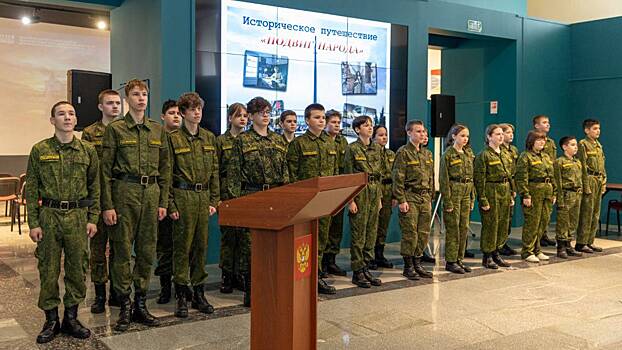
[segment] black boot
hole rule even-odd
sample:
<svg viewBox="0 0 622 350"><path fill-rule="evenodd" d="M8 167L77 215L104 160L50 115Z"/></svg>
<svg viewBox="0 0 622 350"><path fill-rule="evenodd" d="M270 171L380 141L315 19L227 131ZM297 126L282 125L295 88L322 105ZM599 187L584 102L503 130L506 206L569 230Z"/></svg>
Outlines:
<svg viewBox="0 0 622 350"><path fill-rule="evenodd" d="M566 242L559 240L557 242L557 257L564 259L568 259L568 255L566 251Z"/></svg>
<svg viewBox="0 0 622 350"><path fill-rule="evenodd" d="M135 293L135 297L132 311L131 316L132 321L140 323L145 325L154 327L160 324L159 320L149 312L146 306L146 296L142 293Z"/></svg>
<svg viewBox="0 0 622 350"><path fill-rule="evenodd" d="M193 286L193 290L194 292L191 305L193 309L197 309L200 313L210 314L214 312L214 307L209 303L205 297L204 292L204 287L201 283L201 285Z"/></svg>
<svg viewBox="0 0 622 350"><path fill-rule="evenodd" d="M468 266L464 265L463 261L459 260L458 260L457 264L467 273L473 272L472 271L472 269Z"/></svg>
<svg viewBox="0 0 622 350"><path fill-rule="evenodd" d="M422 258L418 257L414 257L413 260L414 269L417 274L421 277L426 278L432 278L434 273L426 271L421 264Z"/></svg>
<svg viewBox="0 0 622 350"><path fill-rule="evenodd" d="M319 278L327 278L328 276L328 272L325 270L318 270L318 274Z"/></svg>
<svg viewBox="0 0 622 350"><path fill-rule="evenodd" d="M377 245L375 248L375 259L378 266L378 267L387 268L393 268L393 264L384 256L384 250L385 246L383 245Z"/></svg>
<svg viewBox="0 0 622 350"><path fill-rule="evenodd" d="M318 293L321 294L336 294L336 288L333 286L328 285L326 281L322 278L318 278Z"/></svg>
<svg viewBox="0 0 622 350"><path fill-rule="evenodd" d="M91 333L89 329L83 326L77 318L78 305L77 304L70 307L66 307L64 312L64 316L61 327L61 332L75 338L81 339L85 339L90 337Z"/></svg>
<svg viewBox="0 0 622 350"><path fill-rule="evenodd" d="M366 279L362 269L358 270L353 272L352 280L352 283L362 288L370 288L371 286L370 282Z"/></svg>
<svg viewBox="0 0 622 350"><path fill-rule="evenodd" d="M46 320L41 331L38 335L36 339L37 343L41 344L49 342L54 339L56 335L60 333L60 321L58 317L58 308L53 309L44 311L45 313Z"/></svg>
<svg viewBox="0 0 622 350"><path fill-rule="evenodd" d="M465 250L464 257L469 258L474 258L475 256L476 255L472 252L468 250L468 236L465 243Z"/></svg>
<svg viewBox="0 0 622 350"><path fill-rule="evenodd" d="M129 296L117 296L117 301L119 302L120 308L119 317L114 328L115 331L124 332L129 328L131 320L131 305L130 301Z"/></svg>
<svg viewBox="0 0 622 350"><path fill-rule="evenodd" d="M95 314L99 314L104 312L105 310L106 298L106 285L104 284L97 283L93 286L95 286L95 299L93 304L92 304L90 309L91 313Z"/></svg>
<svg viewBox="0 0 622 350"><path fill-rule="evenodd" d="M494 262L495 263L500 267L510 267L511 265L504 260L500 255L498 251L494 251L492 254L492 258Z"/></svg>
<svg viewBox="0 0 622 350"><path fill-rule="evenodd" d="M334 254L324 254L324 256L327 260L327 263L325 271L329 274L331 274L337 276L345 276L347 275L346 271L342 270L336 263L336 255Z"/></svg>
<svg viewBox="0 0 622 350"><path fill-rule="evenodd" d="M176 300L174 316L181 318L185 318L188 317L187 294L188 296L187 288L189 287L182 285L175 283L175 294Z"/></svg>
<svg viewBox="0 0 622 350"><path fill-rule="evenodd" d="M244 306L247 307L251 307L251 275L249 272L248 274L244 274Z"/></svg>
<svg viewBox="0 0 622 350"><path fill-rule="evenodd" d="M113 285L112 281L110 281L109 288L109 292L108 305L111 307L120 307L121 304L118 297Z"/></svg>
<svg viewBox="0 0 622 350"><path fill-rule="evenodd" d="M239 273L237 273L233 275L233 287L239 291L244 292L245 290L245 277L244 279L245 274Z"/></svg>
<svg viewBox="0 0 622 350"><path fill-rule="evenodd" d="M221 273L222 275L221 280L220 293L227 294L229 294L233 292L233 277L231 273L223 270Z"/></svg>
<svg viewBox="0 0 622 350"><path fill-rule="evenodd" d="M588 244L587 246L594 252L603 252L603 248L596 246L592 244Z"/></svg>
<svg viewBox="0 0 622 350"><path fill-rule="evenodd" d="M368 262L366 268L372 270L376 270L378 269L378 265L376 260L374 259L372 259L372 260Z"/></svg>
<svg viewBox="0 0 622 350"><path fill-rule="evenodd" d="M465 274L465 270L457 263L455 262L446 262L445 270L453 273L460 274Z"/></svg>
<svg viewBox="0 0 622 350"><path fill-rule="evenodd" d="M582 256L583 254L581 252L577 251L571 246L571 242L570 241L566 241L565 243L565 247L567 255L570 256Z"/></svg>
<svg viewBox="0 0 622 350"><path fill-rule="evenodd" d="M591 254L595 252L587 245L581 244L576 243L574 249L579 252Z"/></svg>
<svg viewBox="0 0 622 350"><path fill-rule="evenodd" d="M363 273L365 277L370 283L371 285L376 286L381 286L382 283L381 280L375 277L370 273L368 269L364 268L363 271Z"/></svg>
<svg viewBox="0 0 622 350"><path fill-rule="evenodd" d="M418 280L420 279L418 275L414 270L413 261L413 257L411 256L403 256L404 263L404 267L402 275L408 279L411 280Z"/></svg>
<svg viewBox="0 0 622 350"><path fill-rule="evenodd" d="M518 254L516 250L512 249L506 242L499 252L501 255L506 256L511 256L516 255Z"/></svg>
<svg viewBox="0 0 622 350"><path fill-rule="evenodd" d="M421 261L435 264L436 263L436 259L433 257L427 254L428 253L424 251L422 258L421 256Z"/></svg>
<svg viewBox="0 0 622 350"><path fill-rule="evenodd" d="M556 242L548 237L546 233L546 231L543 236L542 236L540 240L540 244L542 247L551 246L556 246Z"/></svg>
<svg viewBox="0 0 622 350"><path fill-rule="evenodd" d="M482 260L482 263L483 267L491 269L498 269L498 265L493 261L492 256L490 253L484 253Z"/></svg>
<svg viewBox="0 0 622 350"><path fill-rule="evenodd" d="M172 288L171 275L163 275L161 276L160 277L160 282L161 290L158 298L156 302L158 304L166 304L170 302L172 292L171 290Z"/></svg>

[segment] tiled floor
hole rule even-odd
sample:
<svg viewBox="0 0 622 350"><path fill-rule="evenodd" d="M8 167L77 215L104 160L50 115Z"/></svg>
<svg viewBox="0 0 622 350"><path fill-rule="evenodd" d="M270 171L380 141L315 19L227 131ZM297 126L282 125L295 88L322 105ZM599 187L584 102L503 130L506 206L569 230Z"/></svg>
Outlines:
<svg viewBox="0 0 622 350"><path fill-rule="evenodd" d="M595 348L622 349L622 334L618 331L622 325L622 241L599 239L597 244L607 249L605 253L562 262L558 258L546 263L531 265L521 261L518 256L512 257L513 267L496 271L481 269L478 258L466 260L474 269L474 273L459 276L445 272L440 262L435 266L428 265L435 273L435 279L415 282L403 280L400 267L375 272L383 281L383 287L365 290L354 287L348 277L329 278L329 282L338 288L337 296L321 297L318 320L318 347L329 349L343 348L380 349L462 349L515 348L572 349ZM63 336L40 348L59 349L75 348L118 349L243 349L249 347L249 310L241 306L243 293L237 291L229 295L220 294L217 289L220 273L217 266L209 266L208 299L217 309L214 315L204 316L193 311L188 319L181 321L173 316L173 303L158 306L154 301L158 287L158 279L152 278L148 304L152 313L162 318L163 325L152 330L138 325L125 334L116 334L109 326L115 322L118 310L114 308L101 315L92 315L88 308L93 297L92 284L88 281L87 301L79 308L80 319L93 330L94 336L86 341L77 341ZM34 340L43 322L43 314L36 306L38 291L38 275L33 251L35 246L25 232L21 236L14 232L0 218L0 349L23 349L38 348ZM396 265L400 265L399 244L390 244L385 253ZM437 254L443 251L443 240L434 235L431 242ZM349 266L348 250L343 250L337 263L344 267ZM520 247L520 229L512 233L511 246ZM470 245L475 251L479 245L478 239L470 239ZM548 255L554 255L554 249L546 248ZM479 231L478 225L472 225L475 232Z"/></svg>

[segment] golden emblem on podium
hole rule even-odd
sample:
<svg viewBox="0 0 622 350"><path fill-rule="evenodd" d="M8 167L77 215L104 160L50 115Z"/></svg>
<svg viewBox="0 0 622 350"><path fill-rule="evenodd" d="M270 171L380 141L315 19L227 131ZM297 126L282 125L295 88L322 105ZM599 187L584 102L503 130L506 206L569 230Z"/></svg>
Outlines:
<svg viewBox="0 0 622 350"><path fill-rule="evenodd" d="M296 258L298 269L301 273L305 272L309 266L310 251L309 253L310 248L308 244L304 244L299 247L297 251Z"/></svg>
<svg viewBox="0 0 622 350"><path fill-rule="evenodd" d="M294 253L295 257L294 272L295 280L299 280L310 276L311 268L311 264L312 235L307 235L296 238L294 246Z"/></svg>

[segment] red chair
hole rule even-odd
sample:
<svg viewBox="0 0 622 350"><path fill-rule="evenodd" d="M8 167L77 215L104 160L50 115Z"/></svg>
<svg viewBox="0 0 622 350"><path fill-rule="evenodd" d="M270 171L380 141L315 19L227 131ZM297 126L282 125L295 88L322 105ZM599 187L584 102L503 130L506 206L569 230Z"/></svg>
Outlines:
<svg viewBox="0 0 622 350"><path fill-rule="evenodd" d="M609 223L609 217L611 209L615 210L616 212L617 220L618 232L618 236L619 236L621 232L620 217L620 213L622 210L622 201L617 200L613 199L614 200L609 200L608 204L606 222L606 235L608 235Z"/></svg>

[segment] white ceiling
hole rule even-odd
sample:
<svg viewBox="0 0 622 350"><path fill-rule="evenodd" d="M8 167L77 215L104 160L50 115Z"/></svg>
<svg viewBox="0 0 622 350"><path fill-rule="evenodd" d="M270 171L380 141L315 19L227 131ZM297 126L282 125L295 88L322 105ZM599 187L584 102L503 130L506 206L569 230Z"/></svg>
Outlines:
<svg viewBox="0 0 622 350"><path fill-rule="evenodd" d="M527 0L527 12L529 17L533 17L545 19L568 24L612 17L622 16L622 0Z"/></svg>

